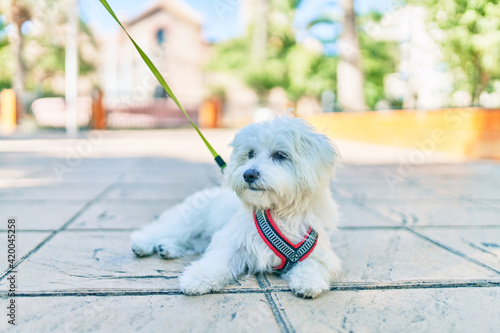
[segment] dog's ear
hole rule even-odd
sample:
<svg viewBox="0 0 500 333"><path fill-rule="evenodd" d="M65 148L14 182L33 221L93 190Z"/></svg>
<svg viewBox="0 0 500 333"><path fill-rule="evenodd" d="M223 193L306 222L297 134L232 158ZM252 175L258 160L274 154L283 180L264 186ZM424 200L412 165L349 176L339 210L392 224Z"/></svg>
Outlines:
<svg viewBox="0 0 500 333"><path fill-rule="evenodd" d="M300 159L297 170L297 174L301 183L312 189L316 188L321 185L328 184L330 180L334 175L335 168L340 157L337 149L327 136L317 132L308 124L304 122L305 128L297 132L296 139L297 158Z"/></svg>

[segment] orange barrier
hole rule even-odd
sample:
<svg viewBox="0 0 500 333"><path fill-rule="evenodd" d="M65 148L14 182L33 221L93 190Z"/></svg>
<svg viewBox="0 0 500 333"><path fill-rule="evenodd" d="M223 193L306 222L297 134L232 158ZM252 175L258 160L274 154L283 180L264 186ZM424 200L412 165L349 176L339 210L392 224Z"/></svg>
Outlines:
<svg viewBox="0 0 500 333"><path fill-rule="evenodd" d="M337 138L425 150L447 152L481 158L500 159L500 109L465 108L449 109L418 111L409 111L399 110L395 111L327 113L303 117L319 130L324 130L326 134L333 138Z"/></svg>
<svg viewBox="0 0 500 333"><path fill-rule="evenodd" d="M200 127L205 128L215 128L219 127L219 117L221 112L222 104L221 100L217 98L213 98L208 100L207 100L201 105L200 110L198 117L198 123Z"/></svg>
<svg viewBox="0 0 500 333"><path fill-rule="evenodd" d="M13 90L9 89L6 89L0 92L0 129L4 134L9 134L15 131L16 125L16 96Z"/></svg>

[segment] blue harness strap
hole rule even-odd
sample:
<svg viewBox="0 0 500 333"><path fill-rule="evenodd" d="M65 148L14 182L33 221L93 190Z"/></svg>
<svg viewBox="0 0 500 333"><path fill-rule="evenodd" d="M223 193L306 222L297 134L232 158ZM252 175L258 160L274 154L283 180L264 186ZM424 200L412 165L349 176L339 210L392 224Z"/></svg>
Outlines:
<svg viewBox="0 0 500 333"><path fill-rule="evenodd" d="M262 239L268 246L282 261L280 265L273 268L282 274L286 273L298 263L308 257L313 250L317 243L318 235L314 229L309 228L307 233L303 240L297 244L294 244L285 237L274 222L269 210L255 210L253 215L255 224L258 232Z"/></svg>

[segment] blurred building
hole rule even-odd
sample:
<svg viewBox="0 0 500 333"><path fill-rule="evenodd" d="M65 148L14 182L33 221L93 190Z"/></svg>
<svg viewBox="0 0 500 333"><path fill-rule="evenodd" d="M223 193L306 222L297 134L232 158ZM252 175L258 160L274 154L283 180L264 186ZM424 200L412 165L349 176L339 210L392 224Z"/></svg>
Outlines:
<svg viewBox="0 0 500 333"><path fill-rule="evenodd" d="M161 0L144 12L132 19L124 22L126 29L158 68L178 98L186 109L197 109L202 102L203 94L203 66L205 59L205 43L202 38L202 18L199 13L181 0ZM104 37L101 41L101 52L99 68L99 82L105 94L105 103L108 108L128 108L143 107L153 102L155 98L160 99L167 96L126 35L120 29L119 33Z"/></svg>

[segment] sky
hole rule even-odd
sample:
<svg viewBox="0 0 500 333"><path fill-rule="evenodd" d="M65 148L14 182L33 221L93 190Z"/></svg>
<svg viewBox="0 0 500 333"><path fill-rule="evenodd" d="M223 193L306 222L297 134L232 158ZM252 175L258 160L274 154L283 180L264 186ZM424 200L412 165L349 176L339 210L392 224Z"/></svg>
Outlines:
<svg viewBox="0 0 500 333"><path fill-rule="evenodd" d="M183 0L200 13L204 18L203 34L205 39L212 42L224 40L234 37L243 32L242 26L239 22L238 0ZM101 31L106 34L117 31L118 27L109 14L98 0L80 0L80 13L83 19L94 27L97 31ZM304 0L296 15L295 25L299 28L306 25L311 19L320 15L328 8L334 8L338 1L318 0ZM120 19L127 19L135 17L158 1L159 0L107 0L109 4ZM395 0L355 0L355 9L359 14L363 14L371 10L385 12L390 9Z"/></svg>

